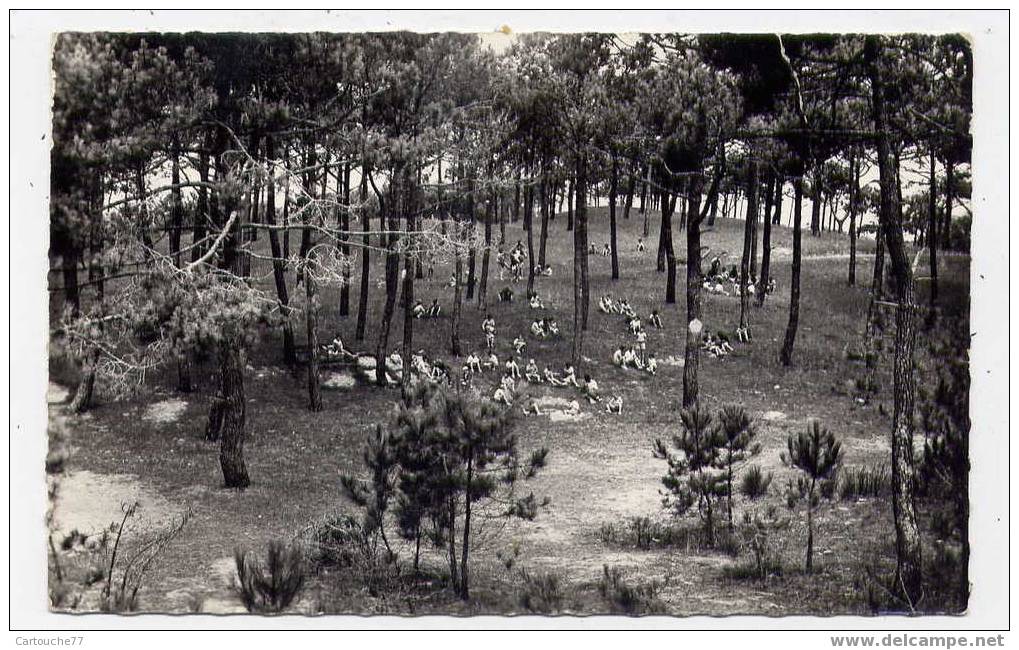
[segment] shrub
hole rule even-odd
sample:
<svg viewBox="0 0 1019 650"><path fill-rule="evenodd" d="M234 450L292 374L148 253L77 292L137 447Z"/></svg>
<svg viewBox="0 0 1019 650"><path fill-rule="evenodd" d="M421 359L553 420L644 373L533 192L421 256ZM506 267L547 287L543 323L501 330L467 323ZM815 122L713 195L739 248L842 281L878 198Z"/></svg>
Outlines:
<svg viewBox="0 0 1019 650"><path fill-rule="evenodd" d="M672 445L678 453L671 453L661 439L655 439L653 445L653 456L667 461L668 467L667 474L662 477L662 483L669 492L662 502L664 506L671 509L678 515L682 515L695 508L700 515L709 544L713 546L715 539L715 509L717 500L725 497L727 475L722 471L721 456L726 438L713 423L711 414L703 409L695 408L681 410L681 434L672 437Z"/></svg>
<svg viewBox="0 0 1019 650"><path fill-rule="evenodd" d="M400 574L396 555L386 548L378 526L366 526L360 519L345 515L324 522L315 529L313 545L317 553L315 560L317 564L351 570L358 581L372 596L376 597L389 590Z"/></svg>
<svg viewBox="0 0 1019 650"><path fill-rule="evenodd" d="M562 579L556 574L549 572L531 573L522 568L519 573L522 584L522 590L519 601L521 606L531 612L545 614L558 612L561 608L564 597Z"/></svg>
<svg viewBox="0 0 1019 650"><path fill-rule="evenodd" d="M235 550L235 561L238 581L237 588L243 603L249 612L266 613L280 613L289 607L296 599L304 586L305 574L304 560L298 545L289 545L276 539L268 543L265 564L249 556L246 550Z"/></svg>
<svg viewBox="0 0 1019 650"><path fill-rule="evenodd" d="M192 515L190 507L186 508L179 519L174 518L166 526L149 533L128 538L129 522L136 514L139 507L138 502L123 506L124 515L119 525L115 523L101 535L93 551L106 557L105 575L94 570L84 578L87 586L105 577L101 606L102 611L123 612L136 610L138 593L144 584L149 570L177 537L181 535Z"/></svg>
<svg viewBox="0 0 1019 650"><path fill-rule="evenodd" d="M740 488L740 492L746 497L751 500L757 500L767 495L773 476L769 471L766 475L758 465L752 465L746 470L741 481Z"/></svg>
<svg viewBox="0 0 1019 650"><path fill-rule="evenodd" d="M812 572L813 542L814 538L813 515L818 502L818 483L822 497L829 498L834 495L834 479L842 460L841 444L829 430L822 428L817 421L813 421L808 427L807 431L795 436L790 433L787 443L788 455L782 454L783 462L801 471L803 475L798 479L796 492L790 491L789 498L789 506L794 506L798 497L807 499L808 535L806 557L806 572Z"/></svg>
<svg viewBox="0 0 1019 650"><path fill-rule="evenodd" d="M887 466L881 465L874 467L851 467L839 471L839 497L843 500L852 500L860 498L881 498L889 495L891 477Z"/></svg>
<svg viewBox="0 0 1019 650"><path fill-rule="evenodd" d="M598 585L599 593L609 604L613 612L622 613L632 616L663 613L665 609L664 603L660 600L659 595L664 583L655 581L636 585L632 585L626 582L619 568L603 565L603 572Z"/></svg>
<svg viewBox="0 0 1019 650"><path fill-rule="evenodd" d="M781 576L783 572L781 558L771 549L771 532L783 525L774 518L774 508L770 508L764 517L756 513L752 518L749 513L744 513L742 525L737 528L737 535L740 552L749 554L749 560L723 569L723 574L730 579L752 579L763 580L774 575Z"/></svg>

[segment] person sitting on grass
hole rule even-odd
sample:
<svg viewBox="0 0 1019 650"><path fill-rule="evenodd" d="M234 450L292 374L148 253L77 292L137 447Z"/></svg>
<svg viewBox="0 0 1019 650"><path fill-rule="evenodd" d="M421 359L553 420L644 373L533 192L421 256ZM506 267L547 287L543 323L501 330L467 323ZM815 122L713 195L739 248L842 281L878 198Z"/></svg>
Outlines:
<svg viewBox="0 0 1019 650"><path fill-rule="evenodd" d="M611 251L610 245L609 243L605 243L601 254L602 254L603 257L607 257L610 255Z"/></svg>
<svg viewBox="0 0 1019 650"><path fill-rule="evenodd" d="M597 383L589 374L585 374L585 381L583 389L584 394L588 401L588 402L592 404L600 401L599 389Z"/></svg>
<svg viewBox="0 0 1019 650"><path fill-rule="evenodd" d="M553 270L551 265L547 265L544 269L541 274L545 277L551 277L553 273Z"/></svg>
<svg viewBox="0 0 1019 650"><path fill-rule="evenodd" d="M579 383L578 383L575 370L572 364L567 364L564 370L564 374L561 385L571 385L576 388L580 388Z"/></svg>
<svg viewBox="0 0 1019 650"><path fill-rule="evenodd" d="M721 258L717 255L712 258L710 265L710 269L708 273L707 272L707 277L712 278L716 277L719 273L721 269Z"/></svg>
<svg viewBox="0 0 1019 650"><path fill-rule="evenodd" d="M642 324L640 319L637 315L628 319L627 324L628 329L631 334L636 334L642 330Z"/></svg>
<svg viewBox="0 0 1019 650"><path fill-rule="evenodd" d="M731 346L726 350L727 342L723 344L724 341L707 329L702 336L702 348L714 357L718 358L726 356L731 350Z"/></svg>
<svg viewBox="0 0 1019 650"><path fill-rule="evenodd" d="M657 310L652 310L652 312L649 320L655 328L660 330L664 328L662 320Z"/></svg>
<svg viewBox="0 0 1019 650"><path fill-rule="evenodd" d="M572 400L569 404L564 412L565 415L572 417L576 417L580 415L581 411L579 402L576 400Z"/></svg>
<svg viewBox="0 0 1019 650"><path fill-rule="evenodd" d="M642 237L638 237L636 249L638 253L644 252L645 250L645 246L644 241Z"/></svg>
<svg viewBox="0 0 1019 650"><path fill-rule="evenodd" d="M425 375L430 374L430 367L423 350L420 350L413 354L411 360L411 368L416 373Z"/></svg>
<svg viewBox="0 0 1019 650"><path fill-rule="evenodd" d="M720 331L716 333L716 337L719 346L724 352L729 353L733 352L734 349L730 342L728 335L724 332Z"/></svg>
<svg viewBox="0 0 1019 650"><path fill-rule="evenodd" d="M498 369L499 365L499 361L493 350L492 352L491 350L486 358L482 363L482 367L486 370Z"/></svg>
<svg viewBox="0 0 1019 650"><path fill-rule="evenodd" d="M438 318L441 314L441 307L439 304L437 299L434 299L428 309L428 316L431 318Z"/></svg>
<svg viewBox="0 0 1019 650"><path fill-rule="evenodd" d="M620 367L624 367L624 355L623 346L618 346L613 353L612 358L612 362L615 366Z"/></svg>
<svg viewBox="0 0 1019 650"><path fill-rule="evenodd" d="M615 313L613 309L614 305L611 296L607 294L603 296L599 301L598 307L601 312L606 314L610 314Z"/></svg>
<svg viewBox="0 0 1019 650"><path fill-rule="evenodd" d="M470 370L472 372L476 373L480 373L482 370L479 356L473 352L469 352L466 358L466 365Z"/></svg>
<svg viewBox="0 0 1019 650"><path fill-rule="evenodd" d="M615 395L608 401L606 405L606 409L607 413L614 414L622 414L622 399L619 395Z"/></svg>
<svg viewBox="0 0 1019 650"><path fill-rule="evenodd" d="M517 362L513 357L509 357L505 363L505 368L507 374L515 379L519 379L521 375L519 366Z"/></svg>
<svg viewBox="0 0 1019 650"><path fill-rule="evenodd" d="M657 371L657 366L658 366L656 358L654 354L649 354L648 359L645 369L651 376L655 376Z"/></svg>
<svg viewBox="0 0 1019 650"><path fill-rule="evenodd" d="M548 318L545 322L545 326L548 336L557 337L560 335L560 331L557 322L554 318Z"/></svg>
<svg viewBox="0 0 1019 650"><path fill-rule="evenodd" d="M503 404L507 406L512 406L512 391L504 381L495 391L493 398L495 402Z"/></svg>
<svg viewBox="0 0 1019 650"><path fill-rule="evenodd" d="M532 292L529 301L529 305L531 309L544 309L545 307L542 301L536 292Z"/></svg>
<svg viewBox="0 0 1019 650"><path fill-rule="evenodd" d="M439 362L435 362L432 367L430 375L433 382L440 383L445 380L448 380L448 375L446 367Z"/></svg>
<svg viewBox="0 0 1019 650"><path fill-rule="evenodd" d="M351 358L351 359L356 358L356 354L346 349L340 337L336 336L330 343L320 348L328 359Z"/></svg>
<svg viewBox="0 0 1019 650"><path fill-rule="evenodd" d="M421 319L427 314L427 310L424 306L420 301L416 301L412 309L412 314L415 319Z"/></svg>
<svg viewBox="0 0 1019 650"><path fill-rule="evenodd" d="M592 243L589 244L588 254L597 254L597 249L596 244L592 242Z"/></svg>
<svg viewBox="0 0 1019 650"><path fill-rule="evenodd" d="M566 385L548 366L546 366L543 373L543 378L545 382L552 386L559 387Z"/></svg>
<svg viewBox="0 0 1019 650"><path fill-rule="evenodd" d="M461 368L461 384L463 387L467 387L471 385L473 376L473 372L469 364L465 363Z"/></svg>
<svg viewBox="0 0 1019 650"><path fill-rule="evenodd" d="M775 291L776 287L776 281L774 277L770 277L768 281L766 290L766 294L771 294Z"/></svg>
<svg viewBox="0 0 1019 650"><path fill-rule="evenodd" d="M509 287L505 287L498 293L498 300L501 302L512 302L514 294L513 290Z"/></svg>
<svg viewBox="0 0 1019 650"><path fill-rule="evenodd" d="M525 379L531 383L541 383L542 379L537 366L533 358L528 360L528 362L525 368Z"/></svg>
<svg viewBox="0 0 1019 650"><path fill-rule="evenodd" d="M526 342L523 337L518 335L514 340L512 344L516 354L519 355L523 352L522 351L526 346Z"/></svg>
<svg viewBox="0 0 1019 650"><path fill-rule="evenodd" d="M635 318L637 315L635 311L628 303L628 302L625 298L620 300L618 305L619 313L629 318Z"/></svg>
<svg viewBox="0 0 1019 650"><path fill-rule="evenodd" d="M535 400L533 396L528 396L521 407L524 415L543 415L539 407L537 400Z"/></svg>
<svg viewBox="0 0 1019 650"><path fill-rule="evenodd" d="M534 320L530 327L530 331L533 336L540 338L546 338L547 333L544 326L544 319L540 320Z"/></svg>
<svg viewBox="0 0 1019 650"><path fill-rule="evenodd" d="M623 351L622 368L637 367L638 358L632 346L626 346Z"/></svg>

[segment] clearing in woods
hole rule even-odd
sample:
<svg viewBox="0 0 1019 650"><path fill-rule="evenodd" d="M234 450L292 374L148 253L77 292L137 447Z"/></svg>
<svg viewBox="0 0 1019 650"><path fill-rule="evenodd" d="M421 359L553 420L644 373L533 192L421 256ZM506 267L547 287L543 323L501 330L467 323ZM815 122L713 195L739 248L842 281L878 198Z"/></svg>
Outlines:
<svg viewBox="0 0 1019 650"><path fill-rule="evenodd" d="M677 433L683 367L662 362L655 377L611 365L614 347L632 341L621 316L600 314L596 303L604 293L628 300L645 318L653 307L661 311L665 330L650 329L648 349L662 360L683 355L684 301L663 305L665 275L655 272L656 225L644 253L635 251L643 220L635 207L629 220L619 219L620 280L610 281L609 258L591 254L591 308L584 369L596 378L603 394L623 397L623 415L608 415L602 404L590 406L571 388L531 387L533 396L581 401L582 417L521 416L516 429L522 450L548 446L548 467L526 488L551 501L534 520L482 524L474 560L472 601L463 604L434 580L419 579L397 598L373 598L340 575L314 575L297 612L507 613L524 611L513 595L520 581L496 556L516 556L515 567L554 572L570 586L564 611L607 611L596 590L603 565L619 566L635 582L661 581L660 596L669 614L816 614L868 613L857 582L867 567L894 567L893 528L888 500L824 501L817 519L815 570L824 578L802 574L806 532L802 510L786 510L783 488L794 474L779 461L787 437L817 418L843 439L847 467L887 464L892 378L883 366L880 393L868 405L859 403L843 388L861 369L844 351L858 342L868 305L874 241L861 239L857 287L846 287L848 240L841 234L805 235L800 324L792 368L776 362L788 315L791 231L783 226L773 229L775 293L751 313L754 341L721 360L701 355L701 400L712 412L725 404L742 404L755 418L764 450L752 462L775 474L769 496L754 504L737 497L736 515L772 508L789 522L770 543L787 570L764 581L729 580L723 570L746 559L682 544L650 544L648 550L612 540L608 530L626 530L638 516L668 525L677 521L662 509L659 491L666 464L651 457L651 442ZM186 401L175 398L169 378L159 378L130 402L99 402L89 415L71 420L71 455L57 513L89 505L88 512L118 513L121 500L136 499L155 517L192 505L195 517L152 572L140 597L141 610L188 611L197 605L209 612L243 611L230 589L234 548L264 549L267 540L294 538L327 516L352 509L341 496L340 473L362 474L361 449L374 424L390 419L398 392L349 382L349 377L324 371L323 412L308 412L305 370L284 367L278 331L265 331L248 359L246 459L253 483L244 491L222 489L217 444L204 441L204 428L214 385L200 383ZM536 280L537 292L562 329L562 340L538 341L527 332L537 313L527 307L524 284L500 279L493 259L487 307L498 323L497 354L504 361L517 334L528 340L522 357L560 371L569 358L572 329L572 238L562 213L550 222L548 258L554 273ZM437 265L415 289L424 304L438 297L443 317L415 321L414 346L450 362L450 267ZM339 319L337 290L323 290L319 322L322 342L338 334L350 349L374 350L373 329L366 341L354 341L357 278L354 274L351 317ZM944 258L941 291L949 310L968 314L968 257ZM725 251L728 265L739 259L744 222L721 219L703 237L712 254ZM739 298L704 295L704 322L709 329L733 330L738 323ZM466 301L461 335L468 349L483 350L482 309ZM608 239L606 209L593 208L590 215L591 241L599 249ZM428 551L422 556L426 575L441 576L444 566L441 552ZM506 248L527 237L518 224L507 224ZM372 293L369 325L380 319L382 291ZM499 376L490 371L476 381L490 395ZM402 339L402 316L395 317L390 341L395 348ZM497 303L496 294L505 285L516 291L513 303ZM252 268L270 293L273 289L270 269ZM382 266L374 256L371 281L382 278ZM406 558L414 549L397 544L397 551ZM93 517L82 527L109 524ZM678 521L696 527L694 515Z"/></svg>

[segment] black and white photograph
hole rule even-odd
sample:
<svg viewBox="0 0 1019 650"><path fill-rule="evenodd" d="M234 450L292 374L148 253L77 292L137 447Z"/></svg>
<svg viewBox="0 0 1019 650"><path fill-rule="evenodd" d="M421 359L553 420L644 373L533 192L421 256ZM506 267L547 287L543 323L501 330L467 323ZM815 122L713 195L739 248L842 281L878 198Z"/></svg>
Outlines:
<svg viewBox="0 0 1019 650"><path fill-rule="evenodd" d="M827 619L826 627L920 626L959 627L1008 605L1007 159L984 164L978 134L1007 141L1007 76L990 93L996 108L974 101L986 69L1009 64L983 55L968 23L1008 36L1008 12L987 12L931 28L925 13L845 12L797 28L797 12L761 12L761 25L619 11L577 21L530 11L526 29L494 12L463 24L364 12L357 21L323 10L322 17L262 28L199 12L112 12L53 26L31 73L46 92L40 132L28 132L40 169L11 149L11 183L33 184L24 214L12 195L11 285L20 219L34 218L39 257L27 273L40 328L23 351L12 332L12 387L21 363L38 366L41 386L19 387L38 416L16 432L32 453L10 456L13 495L21 481L46 497L19 535L45 602L31 603L59 627L147 625L145 615L177 615L174 625L342 624L347 617L447 618L450 628L480 616L573 628L589 617L621 625L711 617L720 629L748 617ZM43 17L14 12L10 30L17 46L17 25Z"/></svg>

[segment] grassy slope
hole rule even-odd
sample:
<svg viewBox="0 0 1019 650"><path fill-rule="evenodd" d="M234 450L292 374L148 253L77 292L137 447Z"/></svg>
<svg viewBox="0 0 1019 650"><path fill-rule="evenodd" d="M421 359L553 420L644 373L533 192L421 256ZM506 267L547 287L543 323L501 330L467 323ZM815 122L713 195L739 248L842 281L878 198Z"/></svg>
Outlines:
<svg viewBox="0 0 1019 650"><path fill-rule="evenodd" d="M488 529L476 558L474 601L467 605L450 602L448 595L418 588L414 597L386 603L350 591L349 581L326 576L312 583L313 603L334 611L515 612L515 580L494 558L495 551L519 544L519 566L557 571L573 586L566 606L579 612L605 611L593 588L604 563L622 565L635 580L668 579L663 595L671 614L759 613L763 614L863 612L854 582L867 564L894 562L889 504L880 502L822 505L817 543L824 580L796 574L765 583L728 581L721 568L734 561L726 555L672 549L645 551L607 546L596 536L599 525L646 513L663 520L658 489L665 464L650 457L650 441L674 433L682 387L680 367L662 366L656 379L616 369L609 361L612 348L628 339L621 318L599 314L594 306L603 293L626 297L643 314L658 306L667 328L650 333L649 348L661 358L682 354L683 292L677 305L662 305L665 278L655 272L656 218L645 254L634 251L641 224L635 210L633 219L620 222L621 280L610 281L608 258L591 256L592 309L585 353L604 393L624 396L623 418L598 413L576 422L550 423L546 417L523 418L518 426L522 448L550 447L549 467L529 487L552 503L535 521ZM135 474L172 502L192 502L198 513L184 537L170 551L142 599L146 610L176 606L165 593L177 588L201 591L213 567L240 546L261 548L268 538L291 536L315 520L346 507L339 496L338 474L359 471L360 445L373 423L388 419L396 393L367 387L324 392L324 412L307 412L305 374L282 369L278 335L270 333L252 354L246 379L249 432L246 455L254 486L241 493L221 489L217 447L202 440L209 387L192 396L185 416L171 425L138 424L144 406L170 390L157 378L154 391L131 402L101 405L76 428L71 469ZM778 291L752 316L757 340L724 360L702 359L701 396L712 409L727 403L741 403L756 416L779 410L785 419L758 422L764 453L755 461L777 475L767 500L792 520L774 542L787 566L801 566L806 534L800 512L787 513L779 492L791 473L778 462L786 435L818 417L844 439L847 465L887 463L889 418L831 390L859 372L842 352L858 339L869 298L864 288L845 286L847 241L841 235L804 236L803 297L794 367L782 368L776 362L787 318L790 230L778 227L773 233ZM548 256L555 275L539 280L537 289L563 327L564 339L558 343L529 340L525 355L558 368L568 359L572 326L572 237L561 214L551 225ZM517 302L490 306L499 328L499 354L504 359L513 335L525 333L534 312ZM353 342L354 318L336 318L336 290L324 291L320 341L337 331L354 348L373 349L375 341ZM449 320L417 321L414 344L434 355L448 352ZM709 328L735 328L739 307L737 298L706 296L703 317ZM742 241L742 222L720 220L704 243L737 259ZM965 311L969 267L963 258L948 258L943 272L947 294ZM449 312L448 267L437 267L432 279L417 283L416 295L426 303L436 296ZM466 307L462 333L469 346L483 346L480 310ZM592 241L599 246L608 239L605 209L594 209L591 216ZM375 288L368 336L373 337L382 299ZM861 259L857 277L868 286L873 258ZM390 340L393 348L400 344L402 316L397 315ZM523 237L518 225L507 225L507 242ZM489 285L491 300L504 284L493 275ZM879 401L890 402L890 378L886 377ZM378 258L373 265L373 287L382 274ZM425 561L439 571L442 561L436 554ZM676 249L684 251L683 232L676 233ZM871 251L872 242L860 241L861 251ZM686 270L679 266L681 288ZM352 307L356 310L356 276Z"/></svg>

